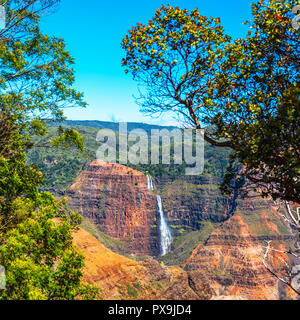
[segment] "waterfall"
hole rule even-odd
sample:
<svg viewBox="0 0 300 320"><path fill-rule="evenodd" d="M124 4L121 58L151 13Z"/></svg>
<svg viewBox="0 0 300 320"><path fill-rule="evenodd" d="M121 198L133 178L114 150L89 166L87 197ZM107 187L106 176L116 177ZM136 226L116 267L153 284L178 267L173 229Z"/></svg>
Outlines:
<svg viewBox="0 0 300 320"><path fill-rule="evenodd" d="M169 252L171 244L172 244L172 236L166 220L164 214L164 212L162 206L162 201L160 196L158 194L157 196L157 206L159 211L160 217L160 223L161 243L161 255L163 256L167 254Z"/></svg>
<svg viewBox="0 0 300 320"><path fill-rule="evenodd" d="M153 182L152 178L148 175L147 176L147 181L148 189L152 191L154 190Z"/></svg>
<svg viewBox="0 0 300 320"><path fill-rule="evenodd" d="M165 255L169 252L173 239L164 214L161 197L157 194L157 208L159 212L160 216L160 226L161 246L161 256ZM152 178L148 175L147 176L147 185L149 190L153 191L154 187Z"/></svg>

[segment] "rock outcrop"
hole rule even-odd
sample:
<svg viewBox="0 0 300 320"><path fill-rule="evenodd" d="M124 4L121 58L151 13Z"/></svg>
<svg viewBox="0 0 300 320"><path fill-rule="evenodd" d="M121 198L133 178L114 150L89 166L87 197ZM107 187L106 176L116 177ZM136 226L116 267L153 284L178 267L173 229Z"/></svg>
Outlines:
<svg viewBox="0 0 300 320"><path fill-rule="evenodd" d="M285 292L285 290L279 282L263 265L263 259L266 245L265 240L273 240L273 247L282 251L286 249L285 245L294 238L289 232L275 212L271 210L265 211L267 201L260 199L258 203L248 200L241 203L235 215L227 221L219 228L213 231L206 243L199 244L185 263L185 268L191 275L195 272L201 271L208 279L212 291L214 292L213 299L233 299L260 300L264 299L271 300L276 300L286 296L291 297L295 296L289 291ZM280 253L271 254L268 260L268 264L280 275L285 272L285 265L284 261L288 263L288 256Z"/></svg>
<svg viewBox="0 0 300 320"><path fill-rule="evenodd" d="M178 222L183 228L187 226L196 230L200 229L202 221L222 222L229 218L230 210L233 204L232 203L231 198L227 198L221 195L216 179L204 176L200 177L190 177L180 180L180 179L168 182L162 187L162 199L169 219Z"/></svg>
<svg viewBox="0 0 300 320"><path fill-rule="evenodd" d="M169 267L162 266L155 260L137 262L117 254L106 248L95 238L83 229L81 229L73 234L73 242L85 256L85 263L84 276L83 280L90 284L97 286L100 290L100 295L102 299L109 300L134 300L138 299L147 300L163 300L167 299L174 300L182 300L209 299L212 295L208 284L203 281L194 285L196 281L191 278L187 272L177 266Z"/></svg>
<svg viewBox="0 0 300 320"><path fill-rule="evenodd" d="M155 224L157 214L156 209L156 200L152 193L147 188L147 179L145 175L140 172L119 164L106 163L102 161L96 160L88 164L87 168L82 172L68 191L68 195L71 209L78 211L81 215L88 218L102 231L111 237L119 240L124 243L124 249L122 253L129 253L139 255L155 255L159 252Z"/></svg>
<svg viewBox="0 0 300 320"><path fill-rule="evenodd" d="M167 265L180 264L181 268L177 266L164 267L157 261L151 258L144 261L137 262L113 252L102 245L94 238L82 230L74 237L76 244L83 250L87 260L85 280L102 288L102 298L107 299L266 299L294 298L293 294L281 285L276 278L267 271L262 262L265 249L266 241L272 241L272 246L283 251L294 241L294 236L272 206L272 202L258 197L254 199L242 200L224 198L220 193L216 182L207 177L197 177L185 180L155 181L162 197L165 211L174 237L173 251L163 258ZM143 173L118 164L111 164L93 160L68 191L72 208L91 221L100 231L125 244L122 250L115 250L119 253L126 254L157 256L159 252L159 237L157 223L156 199L153 193L147 189L147 178ZM267 261L278 274L283 274L288 257L284 254L275 254Z"/></svg>

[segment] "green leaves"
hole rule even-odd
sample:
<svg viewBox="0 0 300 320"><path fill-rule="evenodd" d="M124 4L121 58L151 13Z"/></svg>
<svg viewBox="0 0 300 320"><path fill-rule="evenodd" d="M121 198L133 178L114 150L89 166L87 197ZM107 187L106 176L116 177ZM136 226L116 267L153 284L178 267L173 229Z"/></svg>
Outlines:
<svg viewBox="0 0 300 320"><path fill-rule="evenodd" d="M131 29L122 42L122 46L126 53L126 57L122 61L122 65L126 68L125 72L130 73L143 87L148 93L143 92L137 101L145 113L157 113L173 111L188 115L197 127L201 121L205 121L207 114L211 109L212 102L216 97L216 76L220 71L220 63L225 59L225 52L224 48L230 40L220 25L220 19L209 18L201 16L198 9L191 11L170 6L163 6L156 11L152 20L145 25L139 23ZM206 101L210 102L207 106Z"/></svg>
<svg viewBox="0 0 300 320"><path fill-rule="evenodd" d="M300 81L300 56L299 31L292 28L292 9L295 4L293 0L262 0L252 5L252 15L251 29L245 39L238 39L233 43L224 32L219 19L202 17L197 10L190 11L169 6L163 6L157 10L152 20L146 25L138 24L130 30L123 41L122 46L127 53L122 63L143 88L141 95L137 102L141 105L142 111L151 115L164 112L172 112L197 128L207 125L211 127L211 135L206 134L204 139L217 146L229 146L234 150L233 160L243 163L243 171L249 180L260 185L262 193L283 199L299 202L299 142L295 135L299 133L299 121L292 115L299 114L299 101L295 99ZM289 116L283 113L283 109L288 110ZM289 104L291 99L295 105Z"/></svg>
<svg viewBox="0 0 300 320"><path fill-rule="evenodd" d="M39 179L42 175L35 168L26 166L25 157L21 155L14 160L8 161L0 157L0 264L5 266L7 275L6 290L0 292L0 299L71 299L87 297L96 298L98 294L96 290L81 282L82 272L84 265L83 256L77 252L72 243L72 234L77 228L81 221L81 217L74 213L69 213L65 199L57 201L48 193L38 193Z"/></svg>
<svg viewBox="0 0 300 320"><path fill-rule="evenodd" d="M217 126L219 138L229 137L233 143L236 159L244 165L243 171L249 180L259 185L264 194L290 201L299 202L299 186L297 169L299 161L299 142L296 136L296 129L300 121L295 117L288 117L283 113L283 109L290 113L297 114L300 102L296 100L299 87L300 64L299 35L291 26L291 11L292 1L286 0L272 0L270 1L261 1L253 5L254 22L251 28L255 30L254 34L249 33L246 39L240 39L227 48L228 57L224 63L222 68L226 75L222 80L225 87L230 89L220 91L226 104L221 109L221 116L211 122ZM288 95L294 104L286 103Z"/></svg>
<svg viewBox="0 0 300 320"><path fill-rule="evenodd" d="M60 121L62 119L61 110L67 106L85 107L86 105L83 99L83 95L72 88L75 79L73 67L74 62L68 51L66 51L64 40L54 37L50 37L41 33L39 29L39 14L42 14L47 9L58 2L57 0L46 1L42 0L36 0L28 4L15 0L4 3L7 14L7 26L0 33L1 38L0 47L0 111L4 111L8 106L13 107L23 114L22 120L19 125L26 125L30 132L30 125L35 123L27 120L34 118Z"/></svg>
<svg viewBox="0 0 300 320"><path fill-rule="evenodd" d="M72 129L64 129L60 126L58 130L59 136L57 137L52 139L50 144L54 147L58 147L60 146L65 148L69 148L70 146L74 146L80 150L82 153L84 150L84 141L81 135L76 130Z"/></svg>
<svg viewBox="0 0 300 320"><path fill-rule="evenodd" d="M49 193L39 193L39 188L44 180L36 165L27 165L25 152L33 146L33 136L46 139L48 131L47 122L63 120L63 108L67 106L85 106L83 95L72 88L74 80L73 60L67 51L63 40L43 35L39 29L39 15L59 1L55 0L45 0L23 1L13 0L5 2L8 23L4 29L0 30L0 264L6 268L6 291L0 290L0 299L16 299L21 300L42 299L74 299L89 296L97 298L97 291L81 281L84 264L83 256L77 252L72 243L72 234L80 222L80 217L74 213L70 213L65 199L58 201ZM83 139L77 131L58 127L58 134L39 147L67 147L74 145L82 152L84 148Z"/></svg>
<svg viewBox="0 0 300 320"><path fill-rule="evenodd" d="M28 217L7 232L0 248L0 264L6 266L7 276L7 290L0 293L0 299L23 299L27 300L34 299L74 299L81 294L81 285L82 269L84 265L84 260L82 255L77 253L72 243L72 237L71 233L76 228L71 221L71 218L66 215L58 221L53 219L56 217L56 206L60 206L59 203L51 206L41 198L39 200L39 208L33 213L32 209L20 201L18 205L19 210L24 211L23 215ZM85 291L89 291L87 285L84 285Z"/></svg>

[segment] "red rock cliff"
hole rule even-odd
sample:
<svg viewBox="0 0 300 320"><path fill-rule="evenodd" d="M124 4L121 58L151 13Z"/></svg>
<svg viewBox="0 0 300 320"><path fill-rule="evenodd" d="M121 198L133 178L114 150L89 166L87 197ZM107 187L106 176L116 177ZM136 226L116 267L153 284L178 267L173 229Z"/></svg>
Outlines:
<svg viewBox="0 0 300 320"><path fill-rule="evenodd" d="M236 214L227 221L219 228L214 231L206 242L198 245L185 263L185 268L192 276L194 272L200 272L205 275L210 286L214 292L213 299L279 300L282 296L292 298L296 297L290 290L284 291L282 284L263 266L263 258L266 244L264 240L273 240L273 247L280 250L286 250L285 245L292 241L293 237L288 231L288 229L283 230L283 223L274 210L265 211L260 209L257 213L253 209L253 201L249 200L245 200L240 204ZM284 272L284 261L288 262L288 256L284 254L277 254L269 256L268 263L279 276ZM265 202L263 199L259 202Z"/></svg>
<svg viewBox="0 0 300 320"><path fill-rule="evenodd" d="M80 229L73 234L73 242L80 250L84 254L85 258L84 281L96 286L99 288L101 298L105 300L150 300L184 300L209 299L211 295L208 284L204 282L196 286L192 284L187 273L182 269L176 266L168 267L162 266L155 260L151 259L147 261L137 262L117 254L106 248L91 235L82 229Z"/></svg>
<svg viewBox="0 0 300 320"><path fill-rule="evenodd" d="M70 205L72 209L78 211L81 215L90 219L102 231L114 238L123 241L125 244L123 253L130 253L140 255L155 255L158 249L155 239L155 234L152 234L152 227L155 223L156 214L156 201L152 193L147 189L147 178L144 174L140 172L119 164L104 163L103 161L95 160L88 165L85 171L81 173L75 182L70 188L68 193L70 200Z"/></svg>

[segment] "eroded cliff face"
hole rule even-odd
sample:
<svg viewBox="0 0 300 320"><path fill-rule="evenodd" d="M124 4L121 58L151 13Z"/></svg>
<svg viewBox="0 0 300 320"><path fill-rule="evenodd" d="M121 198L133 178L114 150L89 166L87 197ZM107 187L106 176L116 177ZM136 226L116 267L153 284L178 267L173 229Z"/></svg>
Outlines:
<svg viewBox="0 0 300 320"><path fill-rule="evenodd" d="M232 197L226 198L220 193L218 181L216 179L206 176L199 177L188 177L184 180L176 180L166 183L162 188L162 198L167 215L169 220L175 222L174 225L180 226L184 228L188 227L194 230L199 230L203 221L222 222L229 218L234 204Z"/></svg>
<svg viewBox="0 0 300 320"><path fill-rule="evenodd" d="M152 299L157 300L163 300L167 299L174 300L182 300L209 299L212 295L210 287L204 280L196 284L186 271L176 266L170 267L161 266L156 260L137 262L117 254L106 248L95 238L83 229L81 229L73 234L73 242L85 256L84 282L97 286L100 290L100 295L102 299L109 300L133 300L137 299L148 300Z"/></svg>
<svg viewBox="0 0 300 320"><path fill-rule="evenodd" d="M263 265L263 259L265 252L266 240L272 240L274 249L285 250L287 244L294 238L277 215L275 210L270 207L266 210L268 202L264 200L257 200L258 202L251 200L245 200L239 204L236 214L213 232L205 243L200 243L195 249L185 263L185 268L191 275L195 272L201 271L209 279L208 281L213 292L213 299L236 299L259 300L263 299L272 300L276 300L285 297L293 298L294 294L288 290L286 291L279 282ZM288 255L277 253L271 255L267 261L277 274L281 275L285 273L285 266L284 261L288 262Z"/></svg>
<svg viewBox="0 0 300 320"><path fill-rule="evenodd" d="M159 251L157 241L156 228L154 228L157 214L156 209L156 200L153 194L147 188L147 179L145 175L140 172L119 164L112 164L97 160L95 160L88 165L85 171L80 174L73 185L69 189L68 194L71 209L78 211L81 215L88 218L102 231L111 237L120 240L124 243L123 253L129 253L139 255L156 255Z"/></svg>
<svg viewBox="0 0 300 320"><path fill-rule="evenodd" d="M272 206L272 202L258 197L246 200L227 199L220 195L217 183L208 177L198 177L185 180L156 181L159 192L162 196L164 208L174 239L171 252L163 258L165 263L174 266L164 267L155 259L139 262L128 259L109 250L88 234L82 231L74 240L83 251L88 260L84 278L90 283L98 285L102 290L102 296L106 299L263 299L295 298L291 291L286 291L275 277L268 272L262 263L266 242L271 240L274 247L284 251L295 238ZM93 161L70 188L69 193L72 208L91 220L98 229L113 238L124 242L126 247L116 252L144 255L157 256L159 252L159 237L157 223L156 197L147 187L147 177L142 173L121 165ZM284 261L288 261L288 256L276 254L267 261L279 275L284 273Z"/></svg>

